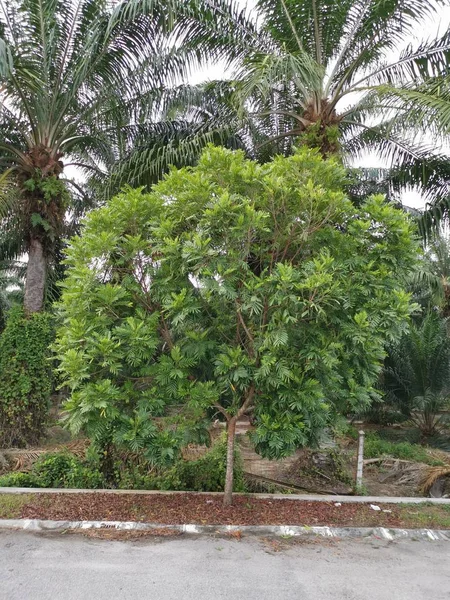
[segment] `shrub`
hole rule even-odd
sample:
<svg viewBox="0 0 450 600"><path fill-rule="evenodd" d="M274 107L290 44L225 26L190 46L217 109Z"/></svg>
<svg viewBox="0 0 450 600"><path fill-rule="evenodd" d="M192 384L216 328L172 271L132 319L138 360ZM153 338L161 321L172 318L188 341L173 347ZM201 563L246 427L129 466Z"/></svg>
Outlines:
<svg viewBox="0 0 450 600"><path fill-rule="evenodd" d="M94 489L103 487L103 479L100 470L85 463L70 453L61 452L59 453L50 453L43 456L33 467L33 474L37 477L41 487L82 488L90 488Z"/></svg>
<svg viewBox="0 0 450 600"><path fill-rule="evenodd" d="M432 465L441 465L443 461L433 458L422 446L405 442L393 442L382 439L372 432L366 435L364 450L364 458L377 458L385 456L405 460L425 463Z"/></svg>
<svg viewBox="0 0 450 600"><path fill-rule="evenodd" d="M224 490L226 469L227 449L225 441L220 441L202 457L194 461L179 461L173 469L171 475L176 483L178 479L179 487L172 489L188 490L192 491L219 492ZM245 491L244 478L242 464L238 451L236 449L235 454L234 486L233 487L234 491Z"/></svg>
<svg viewBox="0 0 450 600"><path fill-rule="evenodd" d="M42 434L47 417L52 386L52 376L49 346L52 341L54 332L51 314L43 313L34 314L27 318L24 315L22 309L14 309L10 313L6 326L0 337L0 447L23 446L29 443L36 443Z"/></svg>
<svg viewBox="0 0 450 600"><path fill-rule="evenodd" d="M123 471L117 481L117 488L122 489L147 490L159 490L163 491L180 490L184 489L181 482L177 477L175 469L173 468L154 471L145 468L141 465L137 467Z"/></svg>
<svg viewBox="0 0 450 600"><path fill-rule="evenodd" d="M116 465L117 486L122 489L150 489L159 490L219 492L224 490L226 467L226 441L222 440L214 445L205 455L194 461L179 460L171 468L152 468L149 463L141 462L133 465L129 463ZM244 477L241 458L237 449L235 455L236 467L234 485L234 491L245 491Z"/></svg>
<svg viewBox="0 0 450 600"><path fill-rule="evenodd" d="M103 479L100 472L96 466L80 460L75 456L67 452L57 452L53 453L44 454L40 459L33 467L31 473L21 472L11 473L0 477L0 486L7 487L26 487L49 488L74 488L79 489L83 488L92 489L103 488Z"/></svg>
<svg viewBox="0 0 450 600"><path fill-rule="evenodd" d="M43 487L40 482L39 478L33 473L19 472L15 472L0 476L0 487L15 487L34 488L38 488Z"/></svg>
<svg viewBox="0 0 450 600"><path fill-rule="evenodd" d="M408 417L421 432L423 436L431 436L441 431L445 424L445 418L440 412L449 406L450 398L450 339L448 335L448 320L440 318L435 312L429 312L420 324L412 324L409 329L396 344L390 345L383 373L383 384L387 406L393 407Z"/></svg>
<svg viewBox="0 0 450 600"><path fill-rule="evenodd" d="M365 421L377 425L388 426L393 424L404 423L408 418L403 414L390 403L389 403L385 397L385 401L378 401L373 403L369 408L357 416L360 417Z"/></svg>

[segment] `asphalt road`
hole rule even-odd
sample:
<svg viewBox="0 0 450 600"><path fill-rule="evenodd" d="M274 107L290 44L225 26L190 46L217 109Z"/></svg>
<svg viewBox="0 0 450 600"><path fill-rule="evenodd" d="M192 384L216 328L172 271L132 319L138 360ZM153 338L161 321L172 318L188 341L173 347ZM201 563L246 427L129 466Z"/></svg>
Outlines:
<svg viewBox="0 0 450 600"><path fill-rule="evenodd" d="M134 541L116 541L84 537L70 534L37 534L1 531L0 536L0 600L154 600L429 600L450 600L450 543L405 541L392 543L376 540L338 541L318 540L298 542L249 538L240 541L220 538L147 538Z"/></svg>

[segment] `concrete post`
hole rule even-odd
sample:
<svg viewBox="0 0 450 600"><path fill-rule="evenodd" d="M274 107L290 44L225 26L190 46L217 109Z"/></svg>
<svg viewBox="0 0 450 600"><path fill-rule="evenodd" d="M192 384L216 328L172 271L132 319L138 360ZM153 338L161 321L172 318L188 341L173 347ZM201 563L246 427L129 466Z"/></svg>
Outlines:
<svg viewBox="0 0 450 600"><path fill-rule="evenodd" d="M357 461L356 484L356 488L361 488L363 479L363 470L364 448L364 444L365 432L360 429L359 434L358 450Z"/></svg>

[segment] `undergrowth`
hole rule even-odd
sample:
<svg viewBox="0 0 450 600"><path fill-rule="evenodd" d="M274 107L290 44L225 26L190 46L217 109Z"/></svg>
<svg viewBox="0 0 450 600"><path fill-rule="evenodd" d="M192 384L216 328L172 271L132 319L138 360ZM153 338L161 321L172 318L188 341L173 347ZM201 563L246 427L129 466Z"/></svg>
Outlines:
<svg viewBox="0 0 450 600"><path fill-rule="evenodd" d="M402 460L425 463L434 466L440 466L446 464L432 455L429 450L422 446L417 444L412 444L406 441L398 442L389 441L385 439L381 439L377 434L372 432L365 435L364 456L367 459L371 458L388 457L396 458Z"/></svg>

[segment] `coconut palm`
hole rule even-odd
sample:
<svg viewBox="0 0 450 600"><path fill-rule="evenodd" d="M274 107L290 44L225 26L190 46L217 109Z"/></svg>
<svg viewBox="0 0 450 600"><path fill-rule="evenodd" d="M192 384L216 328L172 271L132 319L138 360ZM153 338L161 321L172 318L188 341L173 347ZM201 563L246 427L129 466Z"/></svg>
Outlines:
<svg viewBox="0 0 450 600"><path fill-rule="evenodd" d="M153 178L170 162L190 159L178 142L186 138L192 126L191 122L155 124L166 88L186 77L189 70L204 59L206 41L210 57L220 57L223 47L229 48L231 32L218 14L223 3L234 22L239 23L239 12L230 1L216 0L213 14L209 0L191 0L181 3L174 0L126 0L119 2L104 0L0 0L0 204L4 232L15 232L12 240L16 256L28 253L24 306L28 313L42 309L47 271L61 242L68 219L89 207L89 197L76 181L69 182L64 174L70 164L80 169L105 190L112 192L129 177L138 184L131 167L141 176L151 171ZM197 30L199 18L216 35L205 41ZM118 167L128 161L137 143L140 151L139 166L131 162L125 170ZM191 48L184 50L181 43L185 38L190 40ZM164 156L159 156L159 150L167 145ZM238 54L227 50L230 58Z"/></svg>

